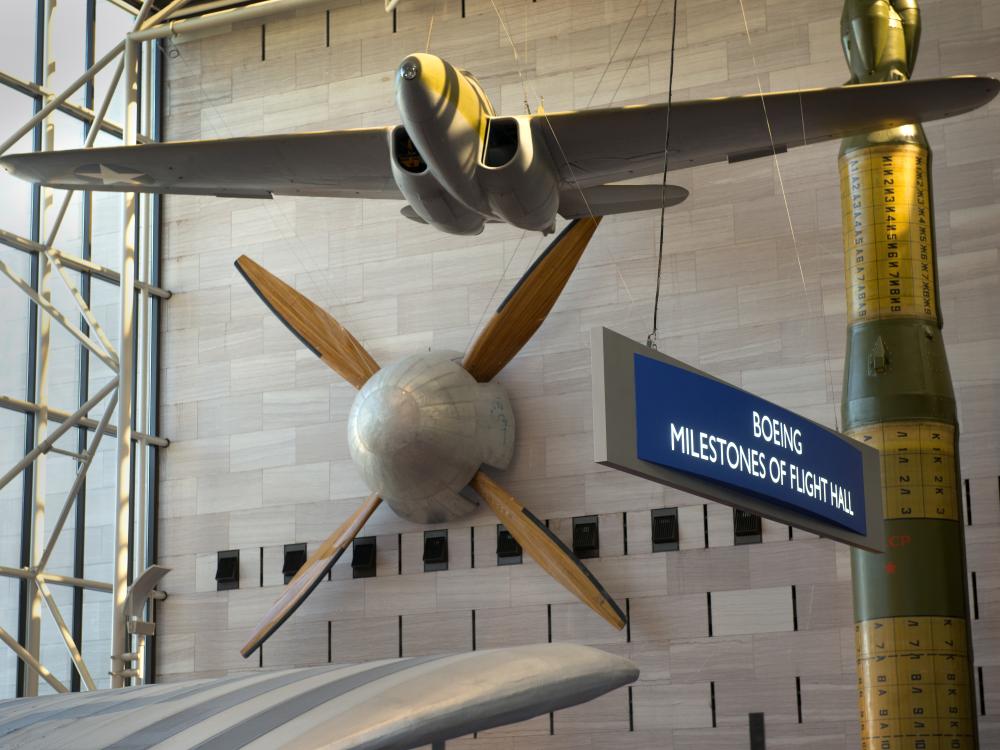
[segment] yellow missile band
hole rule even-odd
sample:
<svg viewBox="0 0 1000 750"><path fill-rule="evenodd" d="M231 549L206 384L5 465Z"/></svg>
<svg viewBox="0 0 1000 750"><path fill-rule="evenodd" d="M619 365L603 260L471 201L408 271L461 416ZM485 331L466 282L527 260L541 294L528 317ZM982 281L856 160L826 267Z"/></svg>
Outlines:
<svg viewBox="0 0 1000 750"><path fill-rule="evenodd" d="M842 191L842 219L847 287L848 324L895 317L919 317L936 321L931 207L928 189L928 156L926 150L916 145L896 144L855 149L839 158Z"/></svg>
<svg viewBox="0 0 1000 750"><path fill-rule="evenodd" d="M955 431L953 425L934 422L884 422L850 430L846 434L879 450L881 455L883 486L883 508L886 519L903 519L922 518L948 520L959 520L959 491L955 484Z"/></svg>
<svg viewBox="0 0 1000 750"><path fill-rule="evenodd" d="M855 643L858 660L859 704L862 723L862 750L967 750L975 747L973 724L969 711L972 704L968 670L967 624L963 618L923 617L876 618L855 625Z"/></svg>

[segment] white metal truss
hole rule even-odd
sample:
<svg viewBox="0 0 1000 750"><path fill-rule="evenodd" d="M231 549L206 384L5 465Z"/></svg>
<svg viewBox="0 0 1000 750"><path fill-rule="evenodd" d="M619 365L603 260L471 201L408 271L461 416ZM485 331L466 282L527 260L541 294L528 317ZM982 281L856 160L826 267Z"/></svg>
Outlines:
<svg viewBox="0 0 1000 750"><path fill-rule="evenodd" d="M150 326L150 296L169 297L169 293L149 284L149 255L140 266L141 279L136 279L135 252L136 225L141 208L149 209L149 200L142 206L134 194L126 194L121 273L59 252L54 245L75 191L67 191L57 210L42 223L48 230L43 244L4 233L3 239L16 248L39 254L39 285L37 289L0 260L0 270L39 308L38 373L37 404L0 396L0 405L36 414L36 446L0 478L0 489L34 463L29 566L21 568L0 567L0 575L19 578L30 582L25 646L0 628L0 638L30 669L24 693L36 695L39 676L60 693L68 690L39 660L41 606L43 602L64 641L74 667L88 691L97 687L48 584L57 584L112 593L111 685L116 688L143 678L141 661L148 627L136 627L153 587L145 589L140 604L128 599L130 508L134 437L138 440L144 473L147 444L165 445L166 441L148 435L147 375L149 360L148 339L142 339L143 387L137 394L139 404L133 404L136 289L141 296L139 320L147 331ZM114 580L110 583L48 573L46 567L105 434L115 435L118 445L118 473L114 557ZM119 60L101 107L87 118L92 123L84 147L93 147L123 74L126 82L126 121L122 129L126 146L150 139L138 133L138 75L141 43L125 38L59 94L52 94L48 88L28 85L32 94L43 96L44 106L0 146L0 155L41 123L47 123L45 148L52 148L52 129L47 120L55 110L65 108L71 96L115 60ZM47 406L47 380L50 320L55 320L109 369L114 376L76 411L68 415ZM121 290L120 354L68 272L67 268L117 281ZM44 457L52 451L69 455L78 462L77 472L48 540L44 539L45 504ZM52 303L48 284L54 267L87 324L88 335ZM175 0L150 18L151 0L144 0L133 31L155 26L190 0ZM73 427L94 428L89 445L80 453L56 448L55 442ZM139 516L145 524L145 481L140 481ZM136 555L136 582L143 580L145 554ZM54 0L45 0L45 23L48 30L55 7ZM87 415L104 402L103 415L96 424ZM133 437L132 420L138 415L140 431ZM49 433L50 415L62 423ZM131 633L137 633L138 647L133 650ZM51 62L51 51L45 43L45 60ZM110 424L117 406L117 430Z"/></svg>
<svg viewBox="0 0 1000 750"><path fill-rule="evenodd" d="M139 201L135 193L125 193L122 259L120 272L59 251L54 245L74 192L68 191L49 222L44 244L0 230L0 241L39 257L39 284L37 289L0 260L0 269L39 309L38 382L37 404L0 394L0 406L36 415L35 447L0 478L0 489L34 463L29 566L21 568L0 566L0 575L30 582L27 634L25 646L0 627L0 638L30 669L24 692L35 695L40 677L59 693L69 690L39 661L40 619L43 602L62 636L77 673L89 691L96 686L49 587L49 583L112 593L111 687L120 687L144 680L145 637L153 633L152 615L145 615L149 600L166 596L154 588L167 570L155 565L145 568L144 533L147 515L146 481L139 481L135 520L130 511L134 442L138 447L138 477L146 477L147 445L166 446L167 441L150 433L148 395L151 326L150 298L169 299L170 292L150 283L149 241L142 244L143 255L136 275L136 229L141 211L149 228L151 201ZM140 59L150 60L154 51L146 44L167 37L212 30L225 31L234 23L322 4L328 0L267 0L233 9L231 0L217 0L185 11L183 20L170 20L192 0L171 0L151 16L152 0L144 0L132 31L61 92L0 73L0 82L42 99L43 107L0 145L0 156L40 124L47 123L45 148L52 148L51 115L57 111L71 111L92 124L84 148L91 147L102 128L121 133L125 146L152 140L149 133L139 133L138 91ZM47 572L46 567L104 435L114 436L117 443L117 471L113 581L105 582ZM111 371L113 378L72 414L48 405L46 394L51 319L64 328ZM120 333L118 351L66 269L106 279L120 286ZM77 473L48 540L43 539L45 513L44 460L47 453L68 455L78 462ZM100 107L93 112L67 100L117 59L112 81ZM71 295L90 332L86 333L52 303L48 284L53 267ZM94 430L89 445L79 453L56 447L55 442L73 427ZM125 77L125 119L121 127L104 121L121 78ZM129 535L134 519L138 524L133 585L129 588ZM140 387L135 389L136 320L144 335L139 336ZM87 415L103 402L105 411L98 423ZM45 0L46 29L57 2ZM50 70L51 52L45 43L46 70ZM148 95L143 123L151 123ZM109 424L117 408L117 426ZM50 433L49 422L59 423ZM143 66L147 77L152 66Z"/></svg>

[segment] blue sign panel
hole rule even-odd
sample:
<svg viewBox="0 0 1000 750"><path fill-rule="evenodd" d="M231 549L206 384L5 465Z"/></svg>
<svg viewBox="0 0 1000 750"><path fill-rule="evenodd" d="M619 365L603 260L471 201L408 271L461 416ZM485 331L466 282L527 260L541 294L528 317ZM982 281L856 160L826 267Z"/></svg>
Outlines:
<svg viewBox="0 0 1000 750"><path fill-rule="evenodd" d="M867 533L862 452L846 439L789 411L732 386L704 376L636 353L634 359L636 427L638 455L641 459L746 491L765 501L777 503L833 523L862 535Z"/></svg>

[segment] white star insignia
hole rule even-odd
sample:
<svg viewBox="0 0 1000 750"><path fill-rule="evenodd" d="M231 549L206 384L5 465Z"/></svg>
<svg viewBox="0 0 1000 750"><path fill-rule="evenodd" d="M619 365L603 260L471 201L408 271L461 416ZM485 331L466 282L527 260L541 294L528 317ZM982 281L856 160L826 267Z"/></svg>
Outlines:
<svg viewBox="0 0 1000 750"><path fill-rule="evenodd" d="M144 184L138 179L147 176L143 173L139 172L132 172L118 171L111 167L101 164L100 163L98 172L91 171L87 172L78 172L79 176L100 180L105 186L120 185L138 186Z"/></svg>
<svg viewBox="0 0 1000 750"><path fill-rule="evenodd" d="M52 183L61 186L69 185L85 187L93 184L93 179L85 179L82 175L75 173L70 173L52 178Z"/></svg>

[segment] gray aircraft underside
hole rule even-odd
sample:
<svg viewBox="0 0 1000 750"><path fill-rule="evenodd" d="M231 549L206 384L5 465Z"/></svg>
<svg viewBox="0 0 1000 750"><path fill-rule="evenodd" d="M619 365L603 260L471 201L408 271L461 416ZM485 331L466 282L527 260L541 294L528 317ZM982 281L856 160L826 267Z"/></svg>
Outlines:
<svg viewBox="0 0 1000 750"><path fill-rule="evenodd" d="M540 644L451 655L386 660L353 665L245 672L215 679L0 701L0 747L14 749L76 750L162 748L194 748L216 750L294 748L298 750L405 750L431 743L441 748L446 740L520 721L585 702L636 680L639 670L627 659L590 647L572 644Z"/></svg>
<svg viewBox="0 0 1000 750"><path fill-rule="evenodd" d="M396 101L402 124L385 127L11 155L0 160L2 167L24 179L56 188L267 198L280 195L407 200L403 215L453 234L478 234L489 221L506 222L526 230L552 231L557 214L567 218L638 211L681 202L688 192L677 186L610 184L662 172L667 105L657 104L498 117L476 78L430 53L407 56L396 73ZM959 77L871 84L677 102L670 107L670 170L768 156L792 147L961 114L985 104L996 95L1000 82L990 77Z"/></svg>

